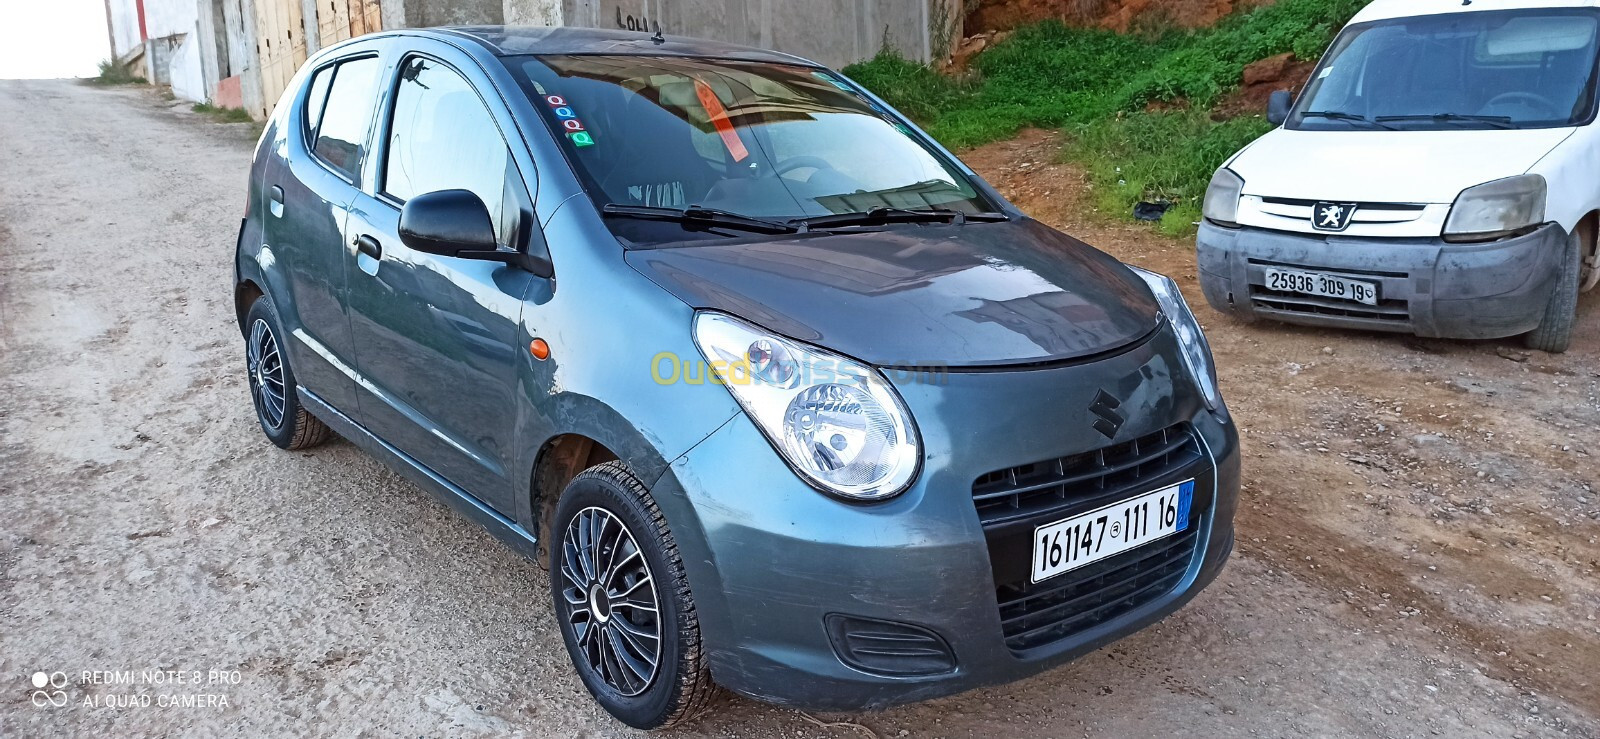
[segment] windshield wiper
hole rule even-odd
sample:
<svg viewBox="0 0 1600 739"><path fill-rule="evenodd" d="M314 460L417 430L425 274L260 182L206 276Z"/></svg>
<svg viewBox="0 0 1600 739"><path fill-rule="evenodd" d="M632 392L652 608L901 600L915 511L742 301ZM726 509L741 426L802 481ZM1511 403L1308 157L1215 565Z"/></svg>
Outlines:
<svg viewBox="0 0 1600 739"><path fill-rule="evenodd" d="M1375 119L1380 122L1394 121L1474 122L1486 124L1496 128L1507 129L1518 128L1512 122L1512 118L1508 116L1494 116L1470 115L1451 113L1437 113L1439 114L1382 116Z"/></svg>
<svg viewBox="0 0 1600 739"><path fill-rule="evenodd" d="M761 233L782 234L792 233L802 230L795 226L775 221L765 220L719 209L691 205L683 209L649 206L637 206L609 203L601 207L604 216L667 221L690 224L699 224Z"/></svg>
<svg viewBox="0 0 1600 739"><path fill-rule="evenodd" d="M964 225L968 220L990 222L1010 220L1004 213L981 212L972 213L946 208L909 209L884 206L879 206L860 212L797 219L790 222L800 227L801 231L860 225L929 222L950 222L955 225Z"/></svg>
<svg viewBox="0 0 1600 739"><path fill-rule="evenodd" d="M1394 130L1392 126L1384 125L1384 118L1379 118L1375 121L1360 115L1339 111L1307 111L1300 114L1302 118L1310 117L1327 119L1355 123L1362 123L1372 127Z"/></svg>

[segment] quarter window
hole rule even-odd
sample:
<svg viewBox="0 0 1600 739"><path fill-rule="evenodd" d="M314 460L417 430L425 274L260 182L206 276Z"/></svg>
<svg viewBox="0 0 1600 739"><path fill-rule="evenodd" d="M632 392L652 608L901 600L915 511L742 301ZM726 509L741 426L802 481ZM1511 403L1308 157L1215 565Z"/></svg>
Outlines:
<svg viewBox="0 0 1600 739"><path fill-rule="evenodd" d="M333 76L334 66L327 66L317 71L311 81L305 107L305 130L308 140L315 140L317 129L321 119L326 101L328 88Z"/></svg>
<svg viewBox="0 0 1600 739"><path fill-rule="evenodd" d="M424 193L463 188L481 197L494 221L497 239L502 246L515 249L523 202L520 176L497 125L471 84L457 73L430 58L412 57L402 65L386 155L384 192L401 202Z"/></svg>
<svg viewBox="0 0 1600 739"><path fill-rule="evenodd" d="M313 150L316 155L335 170L352 180L358 179L361 163L366 151L366 142L376 103L379 71L381 67L378 57L369 57L341 63L337 66L326 103L323 109Z"/></svg>

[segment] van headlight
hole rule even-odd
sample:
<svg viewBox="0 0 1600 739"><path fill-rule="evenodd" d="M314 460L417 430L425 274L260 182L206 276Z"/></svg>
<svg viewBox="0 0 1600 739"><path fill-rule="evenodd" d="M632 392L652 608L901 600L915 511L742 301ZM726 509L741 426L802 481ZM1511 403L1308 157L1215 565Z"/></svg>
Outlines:
<svg viewBox="0 0 1600 739"><path fill-rule="evenodd" d="M1172 325L1179 342L1184 363L1200 391L1207 406L1212 410L1217 410L1222 404L1210 348L1196 319L1174 281L1166 276L1129 265L1131 269L1146 282L1158 301L1161 311Z"/></svg>
<svg viewBox="0 0 1600 739"><path fill-rule="evenodd" d="M703 311L695 314L694 340L715 374L786 462L812 487L843 498L865 501L885 500L904 491L916 474L920 460L919 437L910 415L897 393L876 370L836 354L782 337L728 315Z"/></svg>
<svg viewBox="0 0 1600 739"><path fill-rule="evenodd" d="M1205 193L1202 206L1202 213L1205 218L1224 226L1236 226L1238 206L1244 182L1240 176L1226 168L1220 168L1213 176Z"/></svg>
<svg viewBox="0 0 1600 739"><path fill-rule="evenodd" d="M1451 209L1442 234L1448 241L1484 241L1496 239L1542 224L1545 219L1547 183L1542 175L1528 174L1493 181L1466 189L1457 198Z"/></svg>

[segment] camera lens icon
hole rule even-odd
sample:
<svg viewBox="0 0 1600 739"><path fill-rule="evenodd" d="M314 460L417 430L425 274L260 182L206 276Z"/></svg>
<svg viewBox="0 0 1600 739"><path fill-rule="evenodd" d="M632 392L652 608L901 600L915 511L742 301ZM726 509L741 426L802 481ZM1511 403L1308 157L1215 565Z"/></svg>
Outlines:
<svg viewBox="0 0 1600 739"><path fill-rule="evenodd" d="M67 685L68 679L65 673L58 671L50 673L39 671L31 675L31 684L35 689L31 696L33 704L37 707L62 707L66 705L68 700L64 689Z"/></svg>

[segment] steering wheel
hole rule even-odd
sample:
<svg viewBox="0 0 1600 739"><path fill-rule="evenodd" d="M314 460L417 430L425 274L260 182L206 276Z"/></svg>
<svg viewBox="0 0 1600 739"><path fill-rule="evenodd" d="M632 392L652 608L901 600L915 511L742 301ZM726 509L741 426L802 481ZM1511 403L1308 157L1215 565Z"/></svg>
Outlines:
<svg viewBox="0 0 1600 739"><path fill-rule="evenodd" d="M1559 107L1552 101L1545 97L1535 93L1523 91L1513 91L1500 94L1489 100L1482 108L1491 109L1498 105L1520 103L1526 106L1541 109L1554 115L1559 113Z"/></svg>
<svg viewBox="0 0 1600 739"><path fill-rule="evenodd" d="M773 169L774 174L780 176L797 169L810 168L820 171L829 171L837 169L831 163L817 156L799 155L787 159L775 165Z"/></svg>

